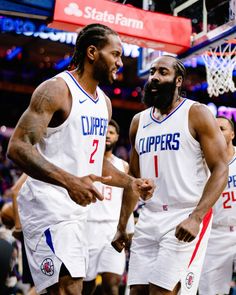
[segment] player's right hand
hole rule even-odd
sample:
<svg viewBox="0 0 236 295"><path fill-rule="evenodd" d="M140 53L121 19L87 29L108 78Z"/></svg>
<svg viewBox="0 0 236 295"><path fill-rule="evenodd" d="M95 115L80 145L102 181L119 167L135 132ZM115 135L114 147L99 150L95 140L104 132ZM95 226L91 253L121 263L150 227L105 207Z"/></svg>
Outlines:
<svg viewBox="0 0 236 295"><path fill-rule="evenodd" d="M117 231L111 243L111 244L114 248L116 251L121 252L129 243L129 237L126 232L122 232L118 230Z"/></svg>
<svg viewBox="0 0 236 295"><path fill-rule="evenodd" d="M107 176L105 177L101 176L97 176L93 174L92 174L82 177L77 177L75 182L74 180L72 185L71 182L67 190L72 200L78 204L82 206L86 206L97 201L97 199L101 201L105 198L102 195L94 185L95 180L96 182L100 182L105 183L110 181L111 180L111 176Z"/></svg>
<svg viewBox="0 0 236 295"><path fill-rule="evenodd" d="M137 178L133 180L133 185L132 183L133 189L133 190L138 192L140 196L140 197L143 201L147 201L149 199L153 196L153 194L155 187L156 187L154 182L153 179L149 179Z"/></svg>

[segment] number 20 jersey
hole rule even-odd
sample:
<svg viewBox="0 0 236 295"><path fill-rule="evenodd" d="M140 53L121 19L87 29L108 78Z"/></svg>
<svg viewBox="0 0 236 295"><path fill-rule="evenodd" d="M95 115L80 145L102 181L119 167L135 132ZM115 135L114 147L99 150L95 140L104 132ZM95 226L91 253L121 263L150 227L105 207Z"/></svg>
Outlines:
<svg viewBox="0 0 236 295"><path fill-rule="evenodd" d="M139 124L136 136L135 147L139 157L139 161L141 177L150 178L154 179L156 186L153 197L146 202L145 207L155 211L166 211L184 208L194 208L200 200L205 185L208 178L208 171L199 142L194 139L190 133L189 128L189 111L191 107L195 102L185 98L167 117L160 121L155 118L153 114L154 108L147 109L140 113L140 117Z"/></svg>

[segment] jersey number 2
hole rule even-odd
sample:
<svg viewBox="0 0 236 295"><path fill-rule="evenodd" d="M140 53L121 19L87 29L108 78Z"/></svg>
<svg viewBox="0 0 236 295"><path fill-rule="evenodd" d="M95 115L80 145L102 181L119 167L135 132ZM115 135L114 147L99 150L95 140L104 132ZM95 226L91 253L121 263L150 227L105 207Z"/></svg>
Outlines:
<svg viewBox="0 0 236 295"><path fill-rule="evenodd" d="M95 159L94 161L94 156L97 151L98 147L99 140L95 139L93 141L92 147L93 145L94 149L90 156L89 164L90 163L94 163Z"/></svg>
<svg viewBox="0 0 236 295"><path fill-rule="evenodd" d="M232 192L223 192L222 196L223 198L226 197L226 198L223 203L223 205L224 209L231 208L232 208L232 205L231 205L227 203L231 201L234 202L236 201L233 190Z"/></svg>

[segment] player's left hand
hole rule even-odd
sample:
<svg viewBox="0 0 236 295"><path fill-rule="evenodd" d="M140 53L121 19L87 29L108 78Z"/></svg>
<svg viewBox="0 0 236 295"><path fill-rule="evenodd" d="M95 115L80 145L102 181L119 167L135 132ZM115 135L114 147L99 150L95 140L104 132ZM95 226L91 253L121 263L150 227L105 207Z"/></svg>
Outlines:
<svg viewBox="0 0 236 295"><path fill-rule="evenodd" d="M117 230L117 231L111 243L111 244L116 251L121 252L124 248L128 247L129 243L129 237L126 232L124 232Z"/></svg>
<svg viewBox="0 0 236 295"><path fill-rule="evenodd" d="M192 216L190 214L190 216L179 224L176 228L176 230L175 235L178 240L186 242L190 242L194 240L198 234L200 229L200 224L201 222Z"/></svg>
<svg viewBox="0 0 236 295"><path fill-rule="evenodd" d="M132 184L134 192L135 191L137 191L140 196L144 201L149 199L152 197L155 187L154 181L151 179L146 179L138 178L133 180L133 184Z"/></svg>

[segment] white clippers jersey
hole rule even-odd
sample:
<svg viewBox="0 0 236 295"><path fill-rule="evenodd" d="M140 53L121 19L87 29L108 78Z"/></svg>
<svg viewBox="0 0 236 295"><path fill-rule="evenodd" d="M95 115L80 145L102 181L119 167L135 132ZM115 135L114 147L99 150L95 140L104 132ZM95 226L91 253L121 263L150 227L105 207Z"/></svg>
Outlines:
<svg viewBox="0 0 236 295"><path fill-rule="evenodd" d="M229 170L228 183L226 187L222 193L220 197L215 204L213 208L213 224L215 224L227 226L236 226L236 155L235 153L232 159L229 164Z"/></svg>
<svg viewBox="0 0 236 295"><path fill-rule="evenodd" d="M104 200L101 202L97 201L96 203L92 203L89 207L88 218L89 221L118 221L120 212L122 198L123 192L123 188L116 187L107 185L101 183L101 185L99 182L99 186L97 186L99 190L104 197ZM123 172L125 172L123 160L113 155L112 154L112 158L111 163L118 169Z"/></svg>
<svg viewBox="0 0 236 295"><path fill-rule="evenodd" d="M137 132L135 145L139 158L141 177L150 178L155 179L156 188L153 197L147 201L145 206L153 211L165 211L184 208L192 208L196 206L200 199L206 182L208 178L208 170L204 160L202 151L199 142L194 139L190 133L188 126L189 118L189 111L191 107L195 102L185 98L163 121L158 121L153 115L153 107L141 112L139 124Z"/></svg>
<svg viewBox="0 0 236 295"><path fill-rule="evenodd" d="M59 127L47 129L47 133L36 147L41 154L50 162L76 176L84 176L90 174L101 175L108 122L108 111L105 96L101 90L97 87L97 99L95 100L87 94L70 73L67 71L56 75L65 81L72 95L72 106L71 111L67 119ZM20 216L23 227L24 235L30 242L33 247L44 230L51 225L56 224L62 221L73 221L86 218L87 214L87 207L82 207L71 200L66 189L58 186L45 183L29 177L20 192L19 203Z"/></svg>

